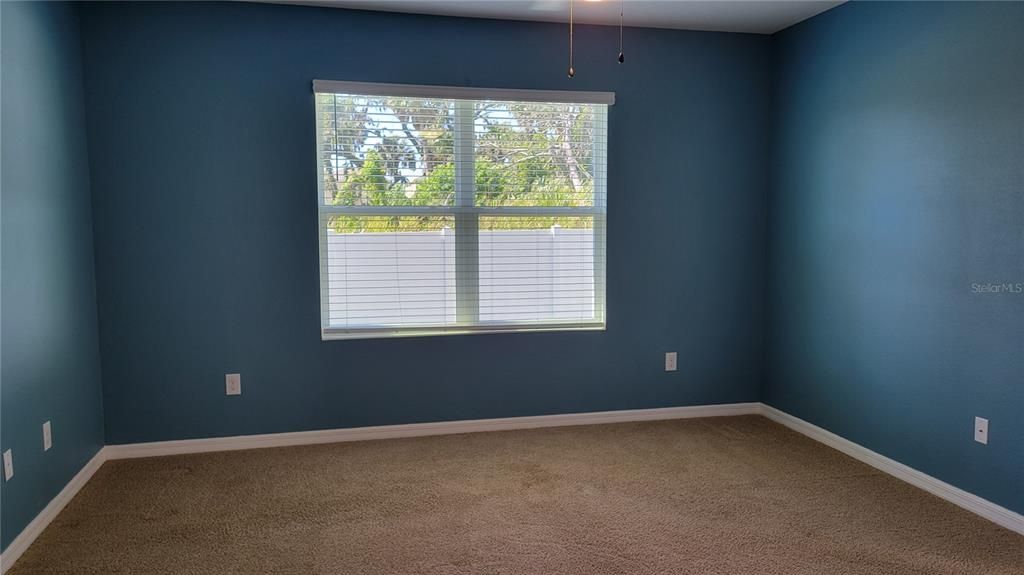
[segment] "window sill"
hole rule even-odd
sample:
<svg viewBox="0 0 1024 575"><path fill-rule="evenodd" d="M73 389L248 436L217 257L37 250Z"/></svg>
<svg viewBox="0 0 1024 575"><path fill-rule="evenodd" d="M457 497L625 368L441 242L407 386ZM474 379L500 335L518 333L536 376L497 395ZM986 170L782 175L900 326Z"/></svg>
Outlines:
<svg viewBox="0 0 1024 575"><path fill-rule="evenodd" d="M525 325L465 328L446 328L400 329L378 329L353 330L321 329L321 341L375 339L421 337L507 333L567 332L576 331L606 331L605 323L588 324L550 325L526 326Z"/></svg>

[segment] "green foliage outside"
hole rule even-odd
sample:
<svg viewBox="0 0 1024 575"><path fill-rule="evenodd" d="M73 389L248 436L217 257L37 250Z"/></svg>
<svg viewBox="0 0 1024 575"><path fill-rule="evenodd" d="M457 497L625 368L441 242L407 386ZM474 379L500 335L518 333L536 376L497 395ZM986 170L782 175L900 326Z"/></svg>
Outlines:
<svg viewBox="0 0 1024 575"><path fill-rule="evenodd" d="M453 159L452 114L443 101L387 100L321 95L321 124L325 129L324 140L333 144L322 156L324 184L332 204L345 206L452 206L455 202L455 167ZM591 206L593 201L592 151L590 147L592 111L586 106L478 103L474 164L477 207L570 207ZM330 228L339 233L386 231L430 231L453 225L451 216L357 216L332 214ZM480 229L542 229L557 225L566 228L592 228L592 218L573 216L530 216L526 217L484 217L480 223Z"/></svg>

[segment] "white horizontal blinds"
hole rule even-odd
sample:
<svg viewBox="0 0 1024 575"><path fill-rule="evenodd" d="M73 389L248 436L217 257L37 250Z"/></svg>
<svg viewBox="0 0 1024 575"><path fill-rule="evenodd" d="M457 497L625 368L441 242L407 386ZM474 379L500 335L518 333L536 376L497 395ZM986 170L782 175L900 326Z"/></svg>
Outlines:
<svg viewBox="0 0 1024 575"><path fill-rule="evenodd" d="M505 217L481 216L479 242L480 252L480 319L485 322L588 322L598 320L595 302L596 279L593 218L555 218L509 216ZM558 224L546 225L552 218L568 224L565 228Z"/></svg>
<svg viewBox="0 0 1024 575"><path fill-rule="evenodd" d="M595 173L604 168L603 148L594 148L595 138L607 138L598 105L487 100L476 102L474 163L476 172L475 203L481 207L530 209L532 214L481 215L479 229L480 295L480 318L482 322L555 323L566 322L602 322L595 301L598 274L603 272L603 254L594 248L594 208L603 206L604 189L595 186Z"/></svg>
<svg viewBox="0 0 1024 575"><path fill-rule="evenodd" d="M321 258L324 328L373 329L389 326L400 327L455 325L456 321L454 215L420 213L423 208L451 207L455 204L454 102L446 100L317 93L321 179ZM405 207L403 214L393 211Z"/></svg>
<svg viewBox="0 0 1024 575"><path fill-rule="evenodd" d="M381 97L361 83L355 95L324 90L337 84L318 84L316 96L320 182L321 278L324 337L357 337L442 332L591 328L604 326L606 121L606 104L479 98L404 97L394 86L380 88Z"/></svg>
<svg viewBox="0 0 1024 575"><path fill-rule="evenodd" d="M317 107L321 125L319 146L320 150L322 204L344 207L447 206L454 204L454 158L453 101L333 94L317 94Z"/></svg>
<svg viewBox="0 0 1024 575"><path fill-rule="evenodd" d="M455 244L453 229L455 224L453 216L431 216L424 218L413 216L360 216L360 230L336 232L332 225L333 215L321 219L328 227L326 253L327 310L325 327L372 328L383 326L421 326L454 325L456 320Z"/></svg>

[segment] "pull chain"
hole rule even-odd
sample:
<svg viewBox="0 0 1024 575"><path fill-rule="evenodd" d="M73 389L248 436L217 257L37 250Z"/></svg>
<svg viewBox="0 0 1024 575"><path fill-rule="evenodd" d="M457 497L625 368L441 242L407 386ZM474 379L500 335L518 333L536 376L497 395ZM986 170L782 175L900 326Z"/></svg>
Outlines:
<svg viewBox="0 0 1024 575"><path fill-rule="evenodd" d="M569 59L568 78L572 79L575 75L575 71L573 65L573 0L569 0L570 7L569 30Z"/></svg>
<svg viewBox="0 0 1024 575"><path fill-rule="evenodd" d="M623 6L624 0L620 0L620 50L618 56L618 61L621 65L624 61L623 44Z"/></svg>

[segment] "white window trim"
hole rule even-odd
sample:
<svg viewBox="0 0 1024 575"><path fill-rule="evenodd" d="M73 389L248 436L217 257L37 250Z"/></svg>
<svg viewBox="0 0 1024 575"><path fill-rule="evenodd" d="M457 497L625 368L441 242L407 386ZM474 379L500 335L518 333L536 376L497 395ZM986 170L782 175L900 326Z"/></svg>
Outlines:
<svg viewBox="0 0 1024 575"><path fill-rule="evenodd" d="M314 96L319 93L466 100L467 106L456 105L455 157L456 161L456 195L454 206L402 206L388 207L366 206L334 206L324 204L323 180L319 173L320 165L317 157L318 213L320 276L321 340L335 340L531 332L576 331L605 331L607 322L606 297L606 255L607 219L607 174L599 170L594 177L594 206L588 207L475 207L473 128L473 101L484 100L613 105L615 101L615 92L500 89L318 80L313 80ZM476 316L478 309L456 309L457 320L472 325L362 328L330 328L329 323L327 268L327 228L320 221L324 213L343 213L357 215L453 215L456 219L456 241L478 241L479 217L490 215L573 215L594 217L595 266L601 265L599 272L595 269L594 297L596 321L588 322L527 321L501 322L480 322ZM456 268L457 294L478 291L478 271ZM594 138L595 157L607 157L607 141ZM322 127L319 113L316 117L316 149L319 150ZM607 127L607 108L599 107L601 125Z"/></svg>

